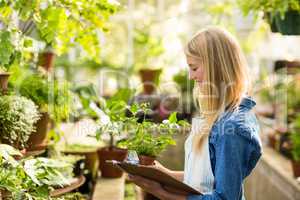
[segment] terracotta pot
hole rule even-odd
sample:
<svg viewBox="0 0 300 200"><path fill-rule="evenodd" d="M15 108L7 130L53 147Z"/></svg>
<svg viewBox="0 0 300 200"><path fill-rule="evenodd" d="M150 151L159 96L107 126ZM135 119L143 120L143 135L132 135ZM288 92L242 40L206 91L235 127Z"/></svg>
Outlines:
<svg viewBox="0 0 300 200"><path fill-rule="evenodd" d="M42 150L46 148L47 146L47 134L49 126L50 117L48 113L44 112L46 113L41 113L41 117L37 122L35 125L36 129L36 131L31 134L29 139L27 143L27 149L31 151L40 150Z"/></svg>
<svg viewBox="0 0 300 200"><path fill-rule="evenodd" d="M117 178L122 176L123 174L123 172L119 169L111 164L106 162L108 160L112 160L123 161L126 159L128 152L128 150L114 147L104 147L106 148L102 148L98 151L98 155L100 160L100 168L102 177L111 178Z"/></svg>
<svg viewBox="0 0 300 200"><path fill-rule="evenodd" d="M10 192L6 190L0 189L0 200L4 200L12 198L11 197L11 192Z"/></svg>
<svg viewBox="0 0 300 200"><path fill-rule="evenodd" d="M277 150L278 150L278 141L279 143L278 139L279 140L276 134L274 133L268 135L269 142L269 146L274 149Z"/></svg>
<svg viewBox="0 0 300 200"><path fill-rule="evenodd" d="M139 157L139 164L144 165L154 165L154 162L156 158L154 157L142 155L137 156Z"/></svg>
<svg viewBox="0 0 300 200"><path fill-rule="evenodd" d="M156 70L146 69L144 69L139 71L141 78L141 79L143 83L144 93L147 94L151 94L155 91L156 87L157 86L159 81L159 77L161 73L161 71L160 69Z"/></svg>
<svg viewBox="0 0 300 200"><path fill-rule="evenodd" d="M292 160L292 165L294 176L295 178L300 177L300 161L296 161Z"/></svg>
<svg viewBox="0 0 300 200"><path fill-rule="evenodd" d="M156 158L154 157L142 155L138 155L139 159L139 164L142 165L154 165L154 162ZM145 191L143 191L143 199L146 200L159 200L158 198L151 194Z"/></svg>
<svg viewBox="0 0 300 200"><path fill-rule="evenodd" d="M66 187L56 189L50 192L50 196L53 197L57 197L70 192L78 188L84 184L86 180L86 178L82 175L80 176L75 178L75 179L70 185L64 186Z"/></svg>
<svg viewBox="0 0 300 200"><path fill-rule="evenodd" d="M1 74L0 72L0 93L5 94L7 93L8 85L8 81L10 74L11 73L6 73L2 72Z"/></svg>
<svg viewBox="0 0 300 200"><path fill-rule="evenodd" d="M39 54L39 59L38 64L43 67L46 71L50 71L52 69L54 62L55 54L53 52L49 51L50 52L44 52Z"/></svg>

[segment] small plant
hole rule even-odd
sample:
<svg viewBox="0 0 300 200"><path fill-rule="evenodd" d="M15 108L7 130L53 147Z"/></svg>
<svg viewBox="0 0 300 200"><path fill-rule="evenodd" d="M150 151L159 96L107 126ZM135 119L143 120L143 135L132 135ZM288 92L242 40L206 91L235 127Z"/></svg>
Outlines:
<svg viewBox="0 0 300 200"><path fill-rule="evenodd" d="M143 122L134 124L137 126L130 132L129 138L124 142L129 150L133 150L137 152L138 155L143 155L147 156L156 157L170 145L175 145L176 143L173 138L175 133L179 131L180 125L184 126L187 123L184 121L178 121L176 115L176 111L169 116L168 120L164 120L163 123L158 124L153 122L144 120Z"/></svg>
<svg viewBox="0 0 300 200"><path fill-rule="evenodd" d="M0 99L0 134L1 140L5 140L15 145L19 146L24 147L29 137L35 129L34 130L34 125L39 118L39 114L36 105L30 100L24 97L16 96L1 96Z"/></svg>
<svg viewBox="0 0 300 200"><path fill-rule="evenodd" d="M53 120L58 123L65 119L68 119L72 109L72 92L71 94L69 83L65 82L61 83L56 80L48 81L47 78L37 74L32 74L25 78L20 85L20 93L21 95L30 99L38 105L41 112L48 112Z"/></svg>

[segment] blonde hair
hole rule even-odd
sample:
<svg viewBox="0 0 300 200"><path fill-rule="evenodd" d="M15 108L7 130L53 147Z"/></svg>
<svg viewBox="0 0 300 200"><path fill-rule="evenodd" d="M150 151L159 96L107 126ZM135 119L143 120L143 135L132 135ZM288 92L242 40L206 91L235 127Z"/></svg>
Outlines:
<svg viewBox="0 0 300 200"><path fill-rule="evenodd" d="M185 49L186 56L190 56L198 59L201 65L204 69L204 81L196 88L196 97L199 104L200 112L200 116L203 118L205 126L201 126L200 133L195 135L193 141L193 145L196 150L199 150L202 145L203 138L209 136L212 127L220 114L226 110L236 110L241 101L243 94L247 93L250 87L250 81L248 76L247 78L247 62L235 38L229 33L223 29L215 27L211 27L200 31L189 41Z"/></svg>

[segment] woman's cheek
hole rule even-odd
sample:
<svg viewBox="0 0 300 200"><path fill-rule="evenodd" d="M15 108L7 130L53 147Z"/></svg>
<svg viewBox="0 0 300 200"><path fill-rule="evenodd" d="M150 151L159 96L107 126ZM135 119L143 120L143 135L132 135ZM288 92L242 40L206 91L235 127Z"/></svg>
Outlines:
<svg viewBox="0 0 300 200"><path fill-rule="evenodd" d="M196 72L196 76L197 82L201 82L199 83L203 82L204 78L204 72L202 68L200 66Z"/></svg>

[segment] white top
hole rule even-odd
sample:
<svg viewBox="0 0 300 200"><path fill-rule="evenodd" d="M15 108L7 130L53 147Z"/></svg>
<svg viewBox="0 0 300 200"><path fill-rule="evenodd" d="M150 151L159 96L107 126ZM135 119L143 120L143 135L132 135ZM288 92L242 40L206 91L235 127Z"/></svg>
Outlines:
<svg viewBox="0 0 300 200"><path fill-rule="evenodd" d="M214 176L212 170L210 159L208 137L205 137L202 147L201 151L195 153L193 150L193 136L196 134L201 134L199 130L202 124L203 124L203 120L199 117L192 118L192 129L190 134L185 143L185 155L184 178L184 183L185 183L204 194L210 194L213 192L214 184Z"/></svg>

